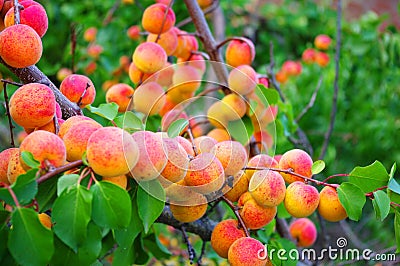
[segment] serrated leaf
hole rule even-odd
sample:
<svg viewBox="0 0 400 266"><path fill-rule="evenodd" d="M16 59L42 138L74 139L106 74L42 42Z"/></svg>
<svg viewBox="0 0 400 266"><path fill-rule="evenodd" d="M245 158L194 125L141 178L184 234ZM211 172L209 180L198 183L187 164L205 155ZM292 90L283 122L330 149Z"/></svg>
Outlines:
<svg viewBox="0 0 400 266"><path fill-rule="evenodd" d="M79 175L75 174L71 174L67 175L64 175L59 178L57 184L57 196L60 196L65 189L72 186L76 186L79 178Z"/></svg>
<svg viewBox="0 0 400 266"><path fill-rule="evenodd" d="M67 245L77 252L79 246L86 240L87 232L87 226L91 218L93 196L91 191L87 190L85 187L78 185L70 189L64 190L54 203L52 213L52 221L54 225L53 229L56 235Z"/></svg>
<svg viewBox="0 0 400 266"><path fill-rule="evenodd" d="M127 112L122 115L118 116L114 119L115 124L119 127L123 129L124 129L130 133L133 133L140 130L144 130L144 126L140 118L137 116L132 112Z"/></svg>
<svg viewBox="0 0 400 266"><path fill-rule="evenodd" d="M381 221L382 221L386 218L389 213L390 209L390 201L389 197L384 191L380 190L373 192L374 198L372 201L376 216L377 219Z"/></svg>
<svg viewBox="0 0 400 266"><path fill-rule="evenodd" d="M245 116L241 119L237 120L228 122L228 132L235 140L239 142L243 145L247 145L251 136L252 136L254 132L254 128L253 124L251 120L248 116Z"/></svg>
<svg viewBox="0 0 400 266"><path fill-rule="evenodd" d="M31 168L38 168L40 166L40 162L36 160L35 159L32 153L27 151L22 151L21 153L21 157L24 163Z"/></svg>
<svg viewBox="0 0 400 266"><path fill-rule="evenodd" d="M343 182L337 189L338 194L340 203L342 204L345 209L348 216L351 220L358 221L362 214L362 210L366 202L366 198L364 192L357 185L347 182Z"/></svg>
<svg viewBox="0 0 400 266"><path fill-rule="evenodd" d="M349 182L359 187L365 193L371 192L377 189L386 185L389 179L389 176L384 166L379 161L375 161L374 163L368 166L364 167L355 167L349 175Z"/></svg>
<svg viewBox="0 0 400 266"><path fill-rule="evenodd" d="M118 114L118 106L116 103L112 102L113 103L104 103L99 105L99 107L94 107L90 105L87 105L86 107L90 112L98 115L105 118L110 121L115 119Z"/></svg>
<svg viewBox="0 0 400 266"><path fill-rule="evenodd" d="M255 87L255 92L258 97L262 102L265 107L267 107L270 105L274 105L278 103L279 97L279 93L274 89L270 89L266 88L263 84L257 84L256 89Z"/></svg>
<svg viewBox="0 0 400 266"><path fill-rule="evenodd" d="M165 192L163 188L157 179L145 182L140 182L137 193L137 197L136 200L138 208L138 212L140 219L143 221L143 225L146 233L148 232L151 226L154 222L159 216L162 212L165 205Z"/></svg>
<svg viewBox="0 0 400 266"><path fill-rule="evenodd" d="M18 177L15 183L13 183L10 187L16 196L20 204L23 205L30 203L37 193L38 189L38 185L35 179L36 177L36 173L39 169L31 169L26 173L19 176ZM5 201L9 205L15 206L15 203L9 191L5 188L0 188L0 199Z"/></svg>
<svg viewBox="0 0 400 266"><path fill-rule="evenodd" d="M131 219L131 201L129 196L126 190L110 182L105 182L101 181L95 183L90 189L93 194L92 217L93 221L98 225L102 227L114 229L119 228L123 228L128 226Z"/></svg>
<svg viewBox="0 0 400 266"><path fill-rule="evenodd" d="M325 162L322 160L318 160L314 162L312 166L312 174L314 175L318 174L324 170L325 168Z"/></svg>
<svg viewBox="0 0 400 266"><path fill-rule="evenodd" d="M11 224L12 222L13 227L9 234L8 243L8 247L15 260L22 265L47 265L51 258L54 251L53 240L53 233L42 225L39 220L38 215L34 210L26 208L16 208L12 215Z"/></svg>
<svg viewBox="0 0 400 266"><path fill-rule="evenodd" d="M116 229L114 232L116 241L120 247L127 248L132 246L134 239L138 236L141 231L143 231L143 225L139 217L137 204L136 201L136 197L132 202L131 220L127 228L120 229Z"/></svg>
<svg viewBox="0 0 400 266"><path fill-rule="evenodd" d="M189 123L188 119L180 118L172 122L168 128L167 133L168 131L168 136L169 138L173 138L179 136L184 130L188 125Z"/></svg>
<svg viewBox="0 0 400 266"><path fill-rule="evenodd" d="M396 252L397 253L399 253L400 251L400 212L396 210L395 213L394 223L394 227L396 242L397 247Z"/></svg>

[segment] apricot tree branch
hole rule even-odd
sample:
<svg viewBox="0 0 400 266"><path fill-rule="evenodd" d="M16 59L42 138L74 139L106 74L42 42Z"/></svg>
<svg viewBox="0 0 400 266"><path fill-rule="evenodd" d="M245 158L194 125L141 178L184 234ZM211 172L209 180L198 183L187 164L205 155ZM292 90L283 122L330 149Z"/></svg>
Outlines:
<svg viewBox="0 0 400 266"><path fill-rule="evenodd" d="M219 7L219 1L213 1L212 5L206 8L203 13L206 15L211 13L216 9ZM176 27L179 28L180 28L192 22L193 20L191 16L190 16L176 24Z"/></svg>
<svg viewBox="0 0 400 266"><path fill-rule="evenodd" d="M103 21L103 26L105 26L109 24L112 20L114 14L119 7L122 1L120 0L116 0L114 4L111 8L107 13L105 19Z"/></svg>
<svg viewBox="0 0 400 266"><path fill-rule="evenodd" d="M60 91L49 79L45 74L34 65L26 68L16 68L12 67L5 63L3 59L0 58L0 63L4 65L20 79L22 83L26 84L29 83L41 83L46 85L50 87L54 94L56 99L60 106L63 114L63 119L66 119L72 116L78 115L82 115L82 111L78 106L67 99Z"/></svg>
<svg viewBox="0 0 400 266"><path fill-rule="evenodd" d="M315 102L317 95L322 83L323 78L321 76L318 81L317 87L316 88L311 97L309 102L301 112L296 118L295 121L298 122L313 106Z"/></svg>
<svg viewBox="0 0 400 266"><path fill-rule="evenodd" d="M44 182L59 174L77 167L81 166L83 163L83 161L82 160L79 160L75 161L59 167L43 175L37 179L37 183L39 184Z"/></svg>
<svg viewBox="0 0 400 266"><path fill-rule="evenodd" d="M238 222L240 226L243 230L247 238L248 236L249 238L250 234L243 220L238 211L238 207L234 205L233 204L229 199L224 196L221 196L221 199L231 208L238 220Z"/></svg>
<svg viewBox="0 0 400 266"><path fill-rule="evenodd" d="M182 233L185 244L186 243L188 251L189 258L190 264L193 264L194 258L195 260L196 255L195 251L191 243L190 242L189 238L186 232L184 225L182 225L180 229Z"/></svg>
<svg viewBox="0 0 400 266"><path fill-rule="evenodd" d="M159 43L158 42L163 31L164 26L168 15L168 11L169 11L173 4L174 0L170 0L170 1L167 8L166 9L164 13L164 15L160 29L158 34L157 35L155 42L155 43Z"/></svg>
<svg viewBox="0 0 400 266"><path fill-rule="evenodd" d="M331 136L332 135L335 123L337 110L337 105L339 86L338 82L339 80L339 74L340 66L339 62L340 58L341 42L341 27L342 11L342 7L341 0L337 0L337 25L336 40L335 63L335 67L334 90L334 94L332 100L332 107L330 115L330 122L329 127L325 135L323 144L322 145L321 152L318 159L322 159L325 157Z"/></svg>
<svg viewBox="0 0 400 266"><path fill-rule="evenodd" d="M4 91L3 90L4 95L6 111L6 116L7 114L8 119L10 134L10 143L12 147L15 147L14 137L13 134L13 130L14 126L13 126L11 117L9 104L9 100L7 92L7 83L3 81Z"/></svg>

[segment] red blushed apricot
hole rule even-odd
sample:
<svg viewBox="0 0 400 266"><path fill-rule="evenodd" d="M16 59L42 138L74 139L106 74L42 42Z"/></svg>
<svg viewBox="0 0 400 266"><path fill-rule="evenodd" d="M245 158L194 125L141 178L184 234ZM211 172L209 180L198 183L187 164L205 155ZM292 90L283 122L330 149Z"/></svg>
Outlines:
<svg viewBox="0 0 400 266"><path fill-rule="evenodd" d="M113 102L115 103L119 106L118 111L121 112L126 112L130 102L134 93L134 89L130 86L126 84L122 83L121 83L114 85L109 88L106 93L106 102L108 103Z"/></svg>
<svg viewBox="0 0 400 266"><path fill-rule="evenodd" d="M251 65L255 57L255 49L254 45L251 40L243 38L246 40L234 40L229 43L225 54L227 64L232 65L230 66L236 67L242 65Z"/></svg>
<svg viewBox="0 0 400 266"><path fill-rule="evenodd" d="M315 62L315 57L317 52L312 48L307 48L307 49L303 51L302 56L302 60L307 64L311 64Z"/></svg>
<svg viewBox="0 0 400 266"><path fill-rule="evenodd" d="M16 68L24 68L36 64L41 58L43 49L42 44L40 37L35 30L28 26L24 24L19 24L17 25L13 25L4 29L0 34L0 55L3 60L9 65Z"/></svg>
<svg viewBox="0 0 400 266"><path fill-rule="evenodd" d="M302 218L294 220L289 227L289 231L292 237L297 240L297 246L302 247L308 247L312 246L315 242L317 238L317 231L316 227L312 221L307 218Z"/></svg>
<svg viewBox="0 0 400 266"><path fill-rule="evenodd" d="M159 44L151 42L146 42L137 46L133 54L132 59L136 67L141 71L148 74L155 73L163 68L167 61L167 55L163 48Z"/></svg>
<svg viewBox="0 0 400 266"><path fill-rule="evenodd" d="M230 189L227 185L224 189L224 193L226 190L227 192L223 195L231 201L234 202L238 201L241 195L248 191L249 182L244 172L245 171L240 171L234 176L233 181L233 187L231 188Z"/></svg>
<svg viewBox="0 0 400 266"><path fill-rule="evenodd" d="M130 39L134 40L138 40L140 37L140 27L137 25L132 25L134 26L130 26L127 31L127 35Z"/></svg>
<svg viewBox="0 0 400 266"><path fill-rule="evenodd" d="M20 152L26 151L31 152L33 156L36 160L40 162L42 168L46 168L46 161L55 167L59 167L65 164L66 160L66 149L64 143L60 137L53 133L47 131L39 130L31 133L24 139L20 146ZM21 161L21 163L24 169L29 170L29 167L25 163Z"/></svg>
<svg viewBox="0 0 400 266"><path fill-rule="evenodd" d="M329 55L323 52L317 52L315 56L315 61L318 65L322 67L326 67L329 63L330 60Z"/></svg>
<svg viewBox="0 0 400 266"><path fill-rule="evenodd" d="M92 81L86 76L78 74L73 74L68 76L64 79L60 85L60 90L71 102L78 103L80 100L80 107L83 108L87 105L93 103L96 95L96 90L94 85Z"/></svg>
<svg viewBox="0 0 400 266"><path fill-rule="evenodd" d="M289 76L298 76L300 73L301 75L302 67L300 62L296 62L291 60L288 60L284 62L282 66L282 71L288 75Z"/></svg>
<svg viewBox="0 0 400 266"><path fill-rule="evenodd" d="M179 62L184 61L188 61L191 56L193 51L197 51L198 49L198 44L197 39L193 36L190 35L185 31L180 30L176 28L172 29L177 32L178 38L178 45L173 55L177 57Z"/></svg>
<svg viewBox="0 0 400 266"><path fill-rule="evenodd" d="M73 116L69 118L61 125L59 129L58 136L61 138L65 137L64 136L71 127L76 123L83 121L90 121L100 126L100 124L90 118L85 116L77 115L78 116Z"/></svg>
<svg viewBox="0 0 400 266"><path fill-rule="evenodd" d="M145 30L151 33L155 34L164 33L171 29L174 25L176 20L173 10L166 5L162 4L153 4L145 9L142 19L142 25Z"/></svg>
<svg viewBox="0 0 400 266"><path fill-rule="evenodd" d="M186 65L188 65L195 68L199 71L200 75L202 75L205 73L206 67L206 62L201 54L196 54L194 53L190 55L190 56L187 60L183 60L183 58L178 58L177 63L183 63Z"/></svg>
<svg viewBox="0 0 400 266"><path fill-rule="evenodd" d="M103 176L102 181L106 181L114 184L119 186L124 189L126 189L128 181L127 180L127 176L125 175L120 175L122 176L108 177L104 177Z"/></svg>
<svg viewBox="0 0 400 266"><path fill-rule="evenodd" d="M254 173L250 181L249 186L249 191L251 195L258 204L264 207L271 207L278 206L284 200L285 196L286 189L285 182L282 176L278 173L274 171L268 170L262 170Z"/></svg>
<svg viewBox="0 0 400 266"><path fill-rule="evenodd" d="M278 82L283 84L286 83L289 77L284 71L281 70L279 71L275 74L275 77Z"/></svg>
<svg viewBox="0 0 400 266"><path fill-rule="evenodd" d="M138 131L134 133L133 132L132 136L138 146L139 157L136 165L130 171L133 177L138 181L148 181L157 178L164 169L167 164L168 160L166 151L164 148L163 141L161 136L155 133L148 131Z"/></svg>
<svg viewBox="0 0 400 266"><path fill-rule="evenodd" d="M154 82L146 82L138 87L135 91L133 98L133 109L144 114L147 116L158 114L164 105L166 96L164 91L162 87L158 83Z"/></svg>
<svg viewBox="0 0 400 266"><path fill-rule="evenodd" d="M212 129L209 133L208 131L207 136L212 138L216 140L218 142L226 141L231 140L229 133L224 129L216 128L214 129Z"/></svg>
<svg viewBox="0 0 400 266"><path fill-rule="evenodd" d="M158 35L159 34L149 34L147 37L147 42L155 42L159 44L165 51L167 55L168 56L172 55L176 49L178 44L178 38L175 30L170 30L160 35L159 39L157 41Z"/></svg>
<svg viewBox="0 0 400 266"><path fill-rule="evenodd" d="M129 67L128 72L129 77L131 81L135 84L139 84L144 82L145 81L150 78L150 80L154 81L157 79L158 75L158 73L152 73L148 74L144 73L138 69L134 63L132 62Z"/></svg>
<svg viewBox="0 0 400 266"><path fill-rule="evenodd" d="M174 68L171 63L167 62L163 68L163 69L156 73L158 74L157 79L157 83L164 87L169 87L172 83L172 79L174 72Z"/></svg>
<svg viewBox="0 0 400 266"><path fill-rule="evenodd" d="M328 186L325 186L320 192L320 199L318 207L318 211L323 218L328 221L332 222L336 222L345 219L347 216L346 210L344 209L342 204L340 203L336 189Z"/></svg>
<svg viewBox="0 0 400 266"><path fill-rule="evenodd" d="M19 175L27 173L26 172L26 170L22 167L21 163L20 154L20 150L18 149L12 151L8 165L7 172L7 177L9 184L13 184L15 182Z"/></svg>
<svg viewBox="0 0 400 266"><path fill-rule="evenodd" d="M189 163L189 158L187 153L183 147L174 139L168 138L164 138L163 141L164 149L166 150L168 159L167 163L165 167L161 173L161 176L168 180L172 182L177 182L183 179L186 175Z"/></svg>
<svg viewBox="0 0 400 266"><path fill-rule="evenodd" d="M248 156L245 148L240 142L234 141L228 140L230 141L226 141L220 142L215 144L210 153L215 154L215 155L221 163L224 169L225 175L227 176L231 175L235 175L246 165Z"/></svg>
<svg viewBox="0 0 400 266"><path fill-rule="evenodd" d="M311 186L299 181L295 181L288 186L286 190L286 195L284 201L284 205L289 214L290 214L294 217L299 218L306 217L312 214L317 208L319 204L319 195L318 191L315 187Z"/></svg>
<svg viewBox="0 0 400 266"><path fill-rule="evenodd" d="M8 177L7 178L8 165L10 161L12 154L19 153L19 149L17 148L10 148L5 150L0 153L0 182L2 182L6 184L9 184Z"/></svg>
<svg viewBox="0 0 400 266"><path fill-rule="evenodd" d="M162 117L161 124L161 130L166 132L171 124L173 122L179 119L184 119L188 120L189 119L186 113L183 111L176 109L172 109L174 110L169 111ZM186 129L182 130L185 131Z"/></svg>
<svg viewBox="0 0 400 266"><path fill-rule="evenodd" d="M71 162L73 161L80 160L86 150L88 141L91 135L100 128L103 127L98 124L91 121L81 121L72 125L70 129L66 133L63 137L63 140L66 147L67 156L67 160Z"/></svg>
<svg viewBox="0 0 400 266"><path fill-rule="evenodd" d="M186 93L190 92L194 92L200 87L201 83L201 78L202 78L198 70L195 68L191 66L187 65L179 65L175 70L173 75L172 77L172 81L173 89L182 92Z"/></svg>
<svg viewBox="0 0 400 266"><path fill-rule="evenodd" d="M195 156L192 143L187 139L181 136L176 136L175 139L185 150L189 156Z"/></svg>
<svg viewBox="0 0 400 266"><path fill-rule="evenodd" d="M93 27L89 27L89 28L85 30L83 37L85 41L90 42L94 42L96 39L97 32L97 28Z"/></svg>
<svg viewBox="0 0 400 266"><path fill-rule="evenodd" d="M313 163L312 159L309 154L302 150L298 149L293 149L284 153L281 158L279 162L279 168L283 170L290 170L296 173L306 177L310 177L313 175L311 170ZM281 173L283 177L287 183L291 183L295 181L300 181L304 182L304 179L293 175L288 173Z"/></svg>
<svg viewBox="0 0 400 266"><path fill-rule="evenodd" d="M321 50L325 50L329 49L331 42L332 41L330 37L324 34L321 34L317 36L314 41L314 44L316 48Z"/></svg>
<svg viewBox="0 0 400 266"><path fill-rule="evenodd" d="M228 84L230 89L237 93L241 95L244 95L249 94L253 92L257 83L257 75L255 71L251 66L247 65L241 65L231 70L228 77Z"/></svg>
<svg viewBox="0 0 400 266"><path fill-rule="evenodd" d="M249 159L247 166L247 167L251 167L262 168L266 167L267 168L276 168L278 167L278 163L275 159L270 156L266 154L259 154ZM251 178L256 170L246 170L246 175L249 181L251 180Z"/></svg>
<svg viewBox="0 0 400 266"><path fill-rule="evenodd" d="M129 133L117 127L103 127L105 128L100 128L90 135L87 145L87 159L91 168L92 168L94 172L102 176L110 177L124 175L128 173L137 163L139 156L139 150L138 145Z"/></svg>
<svg viewBox="0 0 400 266"><path fill-rule="evenodd" d="M217 143L218 142L214 139L210 137L206 136L199 136L201 137L196 137L194 140L194 145L197 149L198 154L203 153L211 153L211 152L213 148Z"/></svg>
<svg viewBox="0 0 400 266"><path fill-rule="evenodd" d="M239 228L237 220L232 219L228 219L220 222L215 226L212 232L211 239L211 245L214 250L220 257L224 258L228 258L228 251L233 242L242 237L246 236L243 229Z"/></svg>
<svg viewBox="0 0 400 266"><path fill-rule="evenodd" d="M37 83L31 83L22 86L16 90L10 99L10 114L14 121L19 125L25 128L34 128L42 126L50 122L55 115L56 109L56 103L54 94L48 86Z"/></svg>
<svg viewBox="0 0 400 266"><path fill-rule="evenodd" d="M231 266L245 266L249 265L256 266L261 266L272 265L271 261L268 259L267 254L265 254L266 250L265 246L259 241L253 238L249 237L238 238L235 242L234 241L228 251L228 261Z"/></svg>
<svg viewBox="0 0 400 266"><path fill-rule="evenodd" d="M20 10L20 23L27 25L33 28L41 38L44 36L48 28L48 18L45 10L42 5L34 1L27 0L25 1L21 1L18 3L24 7L24 8ZM4 18L4 23L6 27L14 25L14 7L12 7L6 14Z"/></svg>

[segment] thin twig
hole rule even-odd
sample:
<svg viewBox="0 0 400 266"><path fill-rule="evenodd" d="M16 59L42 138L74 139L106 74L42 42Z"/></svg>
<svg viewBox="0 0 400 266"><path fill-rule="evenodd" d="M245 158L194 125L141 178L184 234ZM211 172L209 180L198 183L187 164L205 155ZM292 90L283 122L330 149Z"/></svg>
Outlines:
<svg viewBox="0 0 400 266"><path fill-rule="evenodd" d="M19 83L5 79L1 79L0 81L4 83L10 84L13 85L20 87L24 85L25 84Z"/></svg>
<svg viewBox="0 0 400 266"><path fill-rule="evenodd" d="M216 48L219 49L227 43L232 41L236 40L244 42L246 42L250 47L254 45L250 42L250 40L249 39L242 37L230 37L232 38L228 38L219 43Z"/></svg>
<svg viewBox="0 0 400 266"><path fill-rule="evenodd" d="M164 26L167 18L168 12L172 6L174 1L175 0L170 0L170 1L167 8L166 9L164 13L164 15L162 23L158 34L157 35L157 39L156 37L155 43L159 43L158 42L163 31Z"/></svg>
<svg viewBox="0 0 400 266"><path fill-rule="evenodd" d="M289 227L285 219L276 217L275 219L276 221L276 229L280 236L290 240L294 243L296 243L296 242L291 235L289 231Z"/></svg>
<svg viewBox="0 0 400 266"><path fill-rule="evenodd" d="M221 199L231 208L238 220L238 222L240 226L243 230L246 236L247 237L251 236L250 235L249 231L246 226L242 218L239 213L238 208L238 207L233 204L229 199L224 196L221 196Z"/></svg>
<svg viewBox="0 0 400 266"><path fill-rule="evenodd" d="M14 6L14 23L15 25L20 24L20 10L24 8L22 5L20 5L18 0L14 0L13 2Z"/></svg>
<svg viewBox="0 0 400 266"><path fill-rule="evenodd" d="M10 143L12 147L15 147L14 137L13 134L13 130L14 126L13 126L11 117L9 104L9 100L7 92L7 83L3 81L4 91L3 90L4 95L6 111L6 116L7 114L8 119L10 134Z"/></svg>
<svg viewBox="0 0 400 266"><path fill-rule="evenodd" d="M75 73L75 56L77 40L76 29L76 24L73 23L71 26L70 30L71 32L70 43L71 41L71 69L72 73Z"/></svg>
<svg viewBox="0 0 400 266"><path fill-rule="evenodd" d="M267 69L267 72L270 79L274 88L276 89L280 96L281 101L284 102L286 101L285 97L275 76L274 70L273 70L275 66L274 55L274 46L272 40L270 43L270 47L269 51L270 55L270 63Z"/></svg>
<svg viewBox="0 0 400 266"><path fill-rule="evenodd" d="M44 182L53 177L59 174L74 168L81 166L83 163L83 161L82 160L78 160L62 166L61 166L57 168L53 171L49 172L46 174L37 179L37 183L39 184Z"/></svg>
<svg viewBox="0 0 400 266"><path fill-rule="evenodd" d="M322 83L323 77L321 76L318 81L318 83L315 90L312 95L309 102L301 112L296 118L295 121L297 122L313 107L316 99L317 95Z"/></svg>
<svg viewBox="0 0 400 266"><path fill-rule="evenodd" d="M190 242L189 238L187 234L184 226L182 225L180 229L182 233L184 240L187 246L189 258L190 264L193 264L194 260L196 256L195 250Z"/></svg>
<svg viewBox="0 0 400 266"><path fill-rule="evenodd" d="M20 206L19 202L15 194L10 185L3 182L0 182L0 187L2 187L6 188L9 192L14 202L17 207L21 207Z"/></svg>
<svg viewBox="0 0 400 266"><path fill-rule="evenodd" d="M85 88L77 103L78 106L82 106L81 105L83 98L85 95L90 86L91 86L90 83L87 83Z"/></svg>
<svg viewBox="0 0 400 266"><path fill-rule="evenodd" d="M201 266L202 264L202 259L205 254L206 250L206 246L207 242L203 240L202 241L201 253L200 255L197 262L198 266Z"/></svg>
<svg viewBox="0 0 400 266"><path fill-rule="evenodd" d="M103 21L103 26L105 26L109 24L112 20L114 14L119 7L122 1L120 0L116 0L114 4L111 8L107 13L105 19Z"/></svg>
<svg viewBox="0 0 400 266"><path fill-rule="evenodd" d="M336 40L335 63L335 67L334 90L334 94L332 100L332 107L330 117L330 122L328 130L325 135L323 144L322 145L321 152L318 159L322 159L325 157L330 140L334 128L336 117L337 109L337 105L339 86L338 82L339 80L339 74L340 66L339 62L340 58L341 40L341 30L342 8L342 0L337 0L337 27Z"/></svg>
<svg viewBox="0 0 400 266"><path fill-rule="evenodd" d="M219 1L213 1L213 4L205 9L204 11L204 15L206 15L212 13L219 5ZM176 24L176 27L179 28L180 28L192 22L193 21L191 16L189 16L189 17L183 20Z"/></svg>
<svg viewBox="0 0 400 266"><path fill-rule="evenodd" d="M199 155L198 150L195 144L193 135L191 125L190 127L190 123L189 123L187 128L187 132L189 136L192 146L195 156Z"/></svg>

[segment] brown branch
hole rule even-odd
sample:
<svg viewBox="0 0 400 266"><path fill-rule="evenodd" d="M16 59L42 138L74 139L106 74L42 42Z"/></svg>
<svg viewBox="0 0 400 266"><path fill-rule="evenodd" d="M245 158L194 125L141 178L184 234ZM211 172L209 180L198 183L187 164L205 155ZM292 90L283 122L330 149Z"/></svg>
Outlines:
<svg viewBox="0 0 400 266"><path fill-rule="evenodd" d="M44 182L59 174L77 167L81 166L83 163L83 161L82 160L78 160L76 161L75 161L57 168L56 169L45 174L37 179L37 183L39 184Z"/></svg>
<svg viewBox="0 0 400 266"><path fill-rule="evenodd" d="M70 30L71 34L70 38L71 50L71 69L72 73L74 73L76 72L75 65L75 59L76 49L77 39L76 28L76 24L73 23L71 26Z"/></svg>
<svg viewBox="0 0 400 266"><path fill-rule="evenodd" d="M276 221L276 229L278 233L280 236L285 238L288 239L294 243L296 243L296 242L291 235L289 231L289 227L285 219L276 217L275 219Z"/></svg>
<svg viewBox="0 0 400 266"><path fill-rule="evenodd" d="M221 196L222 200L231 208L237 218L238 222L240 226L243 230L246 236L247 237L251 236L250 235L249 231L246 226L242 218L239 213L238 208L238 207L233 204L229 199L224 196Z"/></svg>
<svg viewBox="0 0 400 266"><path fill-rule="evenodd" d="M315 90L312 95L309 102L296 118L295 121L298 122L314 105L317 95L322 83L323 78L321 76L318 81L318 83Z"/></svg>
<svg viewBox="0 0 400 266"><path fill-rule="evenodd" d="M318 159L322 159L325 157L330 140L334 128L336 117L337 109L337 105L339 86L338 82L339 80L339 74L340 66L339 62L340 58L341 40L341 30L342 8L342 4L341 0L337 0L337 27L336 40L335 63L335 67L334 90L334 94L332 100L332 107L330 117L330 122L328 130L325 135L323 144L322 145L321 152Z"/></svg>
<svg viewBox="0 0 400 266"><path fill-rule="evenodd" d="M105 19L103 21L103 26L105 26L109 24L112 20L114 14L119 7L122 1L120 0L116 0L114 4L111 8L107 13Z"/></svg>
<svg viewBox="0 0 400 266"><path fill-rule="evenodd" d="M198 4L196 0L184 0L185 3L190 15L192 18L200 39L204 46L205 51L209 54L211 60L221 63L224 63L222 56L218 48L217 49L217 44L211 32L204 15L201 9ZM214 63L216 64L212 64L214 70L219 81L223 85L223 90L224 94L229 94L231 93L230 89L226 86L228 78L228 72L226 67L222 64Z"/></svg>
<svg viewBox="0 0 400 266"><path fill-rule="evenodd" d="M10 143L12 147L15 147L14 137L13 134L13 130L14 126L13 126L11 117L9 104L9 100L7 92L7 83L3 81L4 91L3 90L4 95L6 111L6 116L7 114L8 119L10 134Z"/></svg>
<svg viewBox="0 0 400 266"><path fill-rule="evenodd" d="M158 43L159 40L161 35L167 18L168 12L172 6L174 1L175 0L170 0L170 1L167 8L166 9L164 13L164 15L161 26L156 38L155 43Z"/></svg>
<svg viewBox="0 0 400 266"><path fill-rule="evenodd" d="M203 13L205 15L212 13L215 10L219 7L219 1L213 1L213 4L205 9ZM189 17L181 21L175 25L178 28L180 28L192 22L193 20L191 16L189 16Z"/></svg>
<svg viewBox="0 0 400 266"><path fill-rule="evenodd" d="M14 23L15 25L20 24L20 9L21 11L24 7L21 5L20 5L18 0L14 0L13 2L14 8Z"/></svg>
<svg viewBox="0 0 400 266"><path fill-rule="evenodd" d="M7 64L0 57L0 63L7 67L10 71L14 73L24 84L31 83L41 83L46 85L50 87L54 94L56 99L60 106L63 114L63 119L66 119L72 116L78 115L82 115L82 111L78 106L67 99L60 91L49 79L46 75L39 70L36 66L30 66L26 68L16 68L12 67Z"/></svg>
<svg viewBox="0 0 400 266"><path fill-rule="evenodd" d="M182 233L185 244L186 242L189 258L190 264L193 264L195 257L196 259L196 254L194 249L191 243L190 242L189 238L186 232L184 225L182 225L180 229Z"/></svg>

